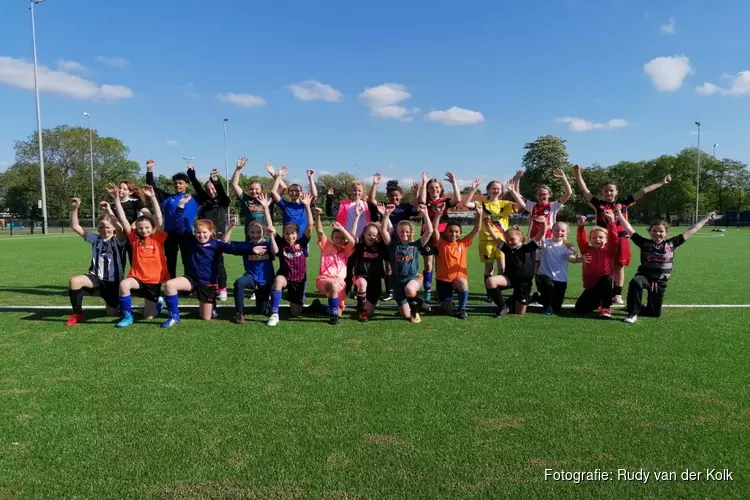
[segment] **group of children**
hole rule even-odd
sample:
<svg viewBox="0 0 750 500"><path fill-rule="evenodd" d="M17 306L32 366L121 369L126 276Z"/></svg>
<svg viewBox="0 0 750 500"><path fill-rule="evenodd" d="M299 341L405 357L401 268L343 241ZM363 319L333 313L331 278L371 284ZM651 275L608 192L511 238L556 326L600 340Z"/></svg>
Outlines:
<svg viewBox="0 0 750 500"><path fill-rule="evenodd" d="M214 169L205 185L197 181L194 169L173 176L174 194L154 188L153 159L147 162L147 184L140 191L130 180L108 186L114 205L103 201L96 234L83 230L78 221L79 198L72 201L71 228L93 246L89 273L71 278L69 292L73 313L66 323L69 327L85 320L81 303L84 292L99 292L109 315L120 315L119 329L133 324L132 294L145 299L144 317L151 320L166 306L168 316L161 327L168 328L180 323L179 293L195 294L200 302L200 317L207 321L216 316L216 300L226 300L227 278L222 255L242 255L245 273L234 282L235 323L245 323L245 290L254 293L256 313L268 315L267 326L277 326L282 293L286 288L291 317L302 315L306 289L308 248L314 227L321 256L315 286L328 301L327 308L315 299L309 309L328 315L330 324L338 324L350 292L356 295L358 320L368 322L380 300L396 300L400 315L418 324L421 312L431 310L433 273L436 278L437 299L442 311L465 320L469 291L468 250L479 233L479 258L484 265L486 298L497 305L497 318L512 312L524 315L530 302L539 301L544 314L558 314L566 294L569 263L582 263L584 291L573 307L576 314L598 312L601 318L611 318L611 303L622 303L624 268L630 264L630 239L641 249L641 263L628 288L626 322L634 323L639 315L659 317L676 248L712 218L712 213L679 236L667 238L669 223L657 220L649 228L649 239L635 233L627 218L627 209L645 195L669 182L670 176L628 197L619 197L615 184L605 184L598 199L588 190L577 165L573 170L584 197L596 213L596 225L586 234L586 216L578 216L577 249L567 241L569 226L555 218L573 192L563 170L554 171L565 191L556 202L548 185L536 189L536 201L524 200L520 194L521 170L504 186L499 180L488 183L484 201L473 200L480 183L476 180L462 200L455 174L445 174L454 191L447 197L441 181L423 173L421 183L412 185L413 203L404 202L402 188L392 181L387 186L388 204L376 203L377 190L382 178L376 173L368 199L360 182L353 182L350 197L337 203L330 188L326 198L326 213L335 218L328 237L322 223L322 210L314 206L317 196L313 171L308 169L309 193L296 184L285 185L286 166L276 173L271 165L265 167L274 180L269 197L255 181L244 191L238 183L247 159L240 158L231 184L243 207L245 242L231 242L234 219L227 225L229 200ZM461 225L449 217L449 210L460 205L475 211L473 230L463 237ZM511 213L528 210L530 223L527 231L509 224ZM276 234L271 214L271 204L277 204L282 214L282 234ZM181 254L185 275L176 275L177 252ZM416 238L417 228L410 218L422 216L421 234ZM187 193L188 182L194 184L195 197ZM424 259L424 274L419 273L419 260ZM128 276L123 275L127 260L131 264ZM648 292L646 306L642 304L642 291ZM141 193L149 202L150 210L141 201ZM534 282L538 291L531 297Z"/></svg>

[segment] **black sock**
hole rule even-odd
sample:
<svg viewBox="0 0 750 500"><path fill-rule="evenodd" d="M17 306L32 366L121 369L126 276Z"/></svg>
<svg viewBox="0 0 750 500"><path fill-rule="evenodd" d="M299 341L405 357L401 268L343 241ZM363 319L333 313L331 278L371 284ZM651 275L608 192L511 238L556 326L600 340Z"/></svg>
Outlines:
<svg viewBox="0 0 750 500"><path fill-rule="evenodd" d="M415 298L410 298L408 302L411 310L412 314L420 312L421 309L424 303L424 300L420 297L413 297Z"/></svg>
<svg viewBox="0 0 750 500"><path fill-rule="evenodd" d="M502 295L502 292L500 288L495 288L493 289L488 289L488 293L490 297L493 301L498 307L498 308L502 309L506 307L505 301Z"/></svg>
<svg viewBox="0 0 750 500"><path fill-rule="evenodd" d="M361 312L366 312L366 295L367 294L363 293L362 294L358 293L357 296L357 308L358 312L363 313Z"/></svg>
<svg viewBox="0 0 750 500"><path fill-rule="evenodd" d="M490 290L486 285L487 279L492 276L488 275L485 275L484 278L486 294L487 297L491 298L492 296Z"/></svg>
<svg viewBox="0 0 750 500"><path fill-rule="evenodd" d="M618 286L616 285L614 286L613 287L613 296L620 295L622 295L622 286Z"/></svg>
<svg viewBox="0 0 750 500"><path fill-rule="evenodd" d="M79 314L83 313L82 306L83 296L83 292L82 288L77 290L69 290L69 295L72 308L74 314Z"/></svg>

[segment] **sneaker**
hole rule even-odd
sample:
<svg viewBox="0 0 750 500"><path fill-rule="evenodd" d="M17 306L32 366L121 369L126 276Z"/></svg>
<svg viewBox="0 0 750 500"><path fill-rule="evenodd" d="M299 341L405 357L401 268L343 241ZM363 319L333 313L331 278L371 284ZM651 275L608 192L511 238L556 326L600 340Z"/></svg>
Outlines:
<svg viewBox="0 0 750 500"><path fill-rule="evenodd" d="M320 300L316 298L316 299L313 300L308 308L308 312L309 311L316 314L321 313L325 310L327 310L327 305L325 308L322 304Z"/></svg>
<svg viewBox="0 0 750 500"><path fill-rule="evenodd" d="M250 295L249 300L255 300L256 296L255 292L254 292ZM225 298L224 300L226 300Z"/></svg>
<svg viewBox="0 0 750 500"><path fill-rule="evenodd" d="M218 317L219 315L218 309L214 308L212 310L212 319L214 319Z"/></svg>
<svg viewBox="0 0 750 500"><path fill-rule="evenodd" d="M329 324L332 325L339 325L340 319L338 315L339 314L333 314L329 319Z"/></svg>
<svg viewBox="0 0 750 500"><path fill-rule="evenodd" d="M279 315L277 314L272 314L266 324L271 327L272 327L277 325L279 321Z"/></svg>
<svg viewBox="0 0 750 500"><path fill-rule="evenodd" d="M132 313L125 313L120 321L116 324L116 328L124 328L128 327L133 324L134 320Z"/></svg>
<svg viewBox="0 0 750 500"><path fill-rule="evenodd" d="M418 312L412 312L410 320L411 323L421 323L421 318Z"/></svg>
<svg viewBox="0 0 750 500"><path fill-rule="evenodd" d="M638 315L630 315L623 319L624 323L632 324L636 323L638 317L636 316Z"/></svg>
<svg viewBox="0 0 750 500"><path fill-rule="evenodd" d="M465 309L461 309L458 311L457 318L462 320L467 318L468 315L466 310Z"/></svg>
<svg viewBox="0 0 750 500"><path fill-rule="evenodd" d="M601 308L599 317L602 319L611 319L612 317L610 310L605 308Z"/></svg>
<svg viewBox="0 0 750 500"><path fill-rule="evenodd" d="M179 316L172 316L170 315L168 319L164 322L161 324L161 328L169 328L179 324L180 320Z"/></svg>
<svg viewBox="0 0 750 500"><path fill-rule="evenodd" d="M84 314L82 313L75 313L70 316L70 318L66 321L65 326L73 326L79 323L85 322Z"/></svg>
<svg viewBox="0 0 750 500"><path fill-rule="evenodd" d="M510 310L507 306L497 311L495 315L496 318L503 318L509 314L510 312Z"/></svg>
<svg viewBox="0 0 750 500"><path fill-rule="evenodd" d="M539 292L534 292L531 296L530 298L529 305L540 305L542 304L538 301L540 300L540 296Z"/></svg>
<svg viewBox="0 0 750 500"><path fill-rule="evenodd" d="M360 322L367 322L369 321L369 317L366 311L362 311L364 312L360 312L358 317Z"/></svg>
<svg viewBox="0 0 750 500"><path fill-rule="evenodd" d="M613 298L613 303L619 305L623 305L624 303L624 301L622 295L615 295Z"/></svg>
<svg viewBox="0 0 750 500"><path fill-rule="evenodd" d="M394 296L392 291L388 291L386 295L382 300L383 301L390 301L394 300Z"/></svg>
<svg viewBox="0 0 750 500"><path fill-rule="evenodd" d="M158 317L159 315L162 311L166 304L165 303L164 299L161 297L159 297L156 303L156 316Z"/></svg>
<svg viewBox="0 0 750 500"><path fill-rule="evenodd" d="M240 313L237 313L233 319L233 323L238 324L240 325L245 323L245 319L244 314Z"/></svg>
<svg viewBox="0 0 750 500"><path fill-rule="evenodd" d="M423 299L424 303L428 303L432 302L432 298L431 291L427 291L429 292L425 292L424 295Z"/></svg>
<svg viewBox="0 0 750 500"><path fill-rule="evenodd" d="M552 315L554 314L553 310L551 306L545 306L542 311L543 314L546 315Z"/></svg>
<svg viewBox="0 0 750 500"><path fill-rule="evenodd" d="M228 297L227 290L226 288L222 289L219 289L218 291L217 300L220 301L226 301Z"/></svg>

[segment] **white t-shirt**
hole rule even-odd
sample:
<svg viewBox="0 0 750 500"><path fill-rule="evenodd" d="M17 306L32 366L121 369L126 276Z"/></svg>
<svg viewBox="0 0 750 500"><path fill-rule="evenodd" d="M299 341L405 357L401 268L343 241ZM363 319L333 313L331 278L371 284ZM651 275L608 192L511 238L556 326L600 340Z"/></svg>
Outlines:
<svg viewBox="0 0 750 500"><path fill-rule="evenodd" d="M570 249L561 241L556 243L551 239L544 239L540 246L539 252L541 252L541 261L538 274L545 276L555 281L568 282L568 257L574 254L574 251Z"/></svg>
<svg viewBox="0 0 750 500"><path fill-rule="evenodd" d="M525 208L529 213L529 238L533 239L539 225L534 219L543 215L547 220L547 233L544 237L551 237L551 231L552 227L556 222L556 218L558 213L565 205L556 201L550 202L544 206L540 205L534 201L526 200Z"/></svg>

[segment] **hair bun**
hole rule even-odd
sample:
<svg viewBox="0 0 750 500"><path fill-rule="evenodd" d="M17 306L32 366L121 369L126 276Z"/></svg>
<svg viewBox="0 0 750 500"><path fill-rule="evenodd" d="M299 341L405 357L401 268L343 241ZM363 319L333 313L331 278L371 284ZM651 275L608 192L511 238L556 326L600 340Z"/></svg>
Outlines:
<svg viewBox="0 0 750 500"><path fill-rule="evenodd" d="M394 187L398 186L398 180L388 180L386 186L389 187Z"/></svg>

